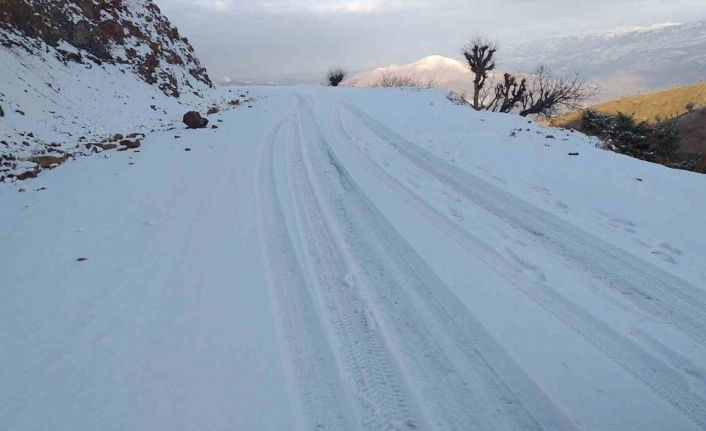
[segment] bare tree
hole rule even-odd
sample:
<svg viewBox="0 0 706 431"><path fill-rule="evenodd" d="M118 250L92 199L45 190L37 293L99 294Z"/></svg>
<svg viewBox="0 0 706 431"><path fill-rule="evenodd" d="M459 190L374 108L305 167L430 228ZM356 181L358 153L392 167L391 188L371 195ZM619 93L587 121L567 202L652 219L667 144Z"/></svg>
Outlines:
<svg viewBox="0 0 706 431"><path fill-rule="evenodd" d="M555 77L547 67L541 65L534 74L526 76L517 76L505 72L502 81L481 92L481 109L504 113L515 112L522 116L535 115L548 118L554 116L559 110L574 110L579 108L596 93L595 89L587 84L577 73L567 77Z"/></svg>
<svg viewBox="0 0 706 431"><path fill-rule="evenodd" d="M334 68L331 68L328 73L327 76L328 85L333 87L337 87L345 79L346 73L342 68L338 67Z"/></svg>
<svg viewBox="0 0 706 431"><path fill-rule="evenodd" d="M485 109L496 112L508 113L512 111L520 104L524 101L527 96L527 79L523 77L518 79L517 77L505 72L502 82L495 85L493 96L484 98ZM489 100L486 105L485 100Z"/></svg>
<svg viewBox="0 0 706 431"><path fill-rule="evenodd" d="M535 73L529 79L528 90L522 100L519 115L523 116L535 115L549 118L562 109L573 110L580 108L584 102L595 96L596 90L592 87L577 73L567 77L555 77L546 66L539 66Z"/></svg>
<svg viewBox="0 0 706 431"><path fill-rule="evenodd" d="M494 59L497 48L496 43L482 36L477 36L467 42L462 49L462 53L474 75L474 86L473 105L474 109L479 110L484 109L481 98L481 91L484 87L490 71L494 70L496 66Z"/></svg>

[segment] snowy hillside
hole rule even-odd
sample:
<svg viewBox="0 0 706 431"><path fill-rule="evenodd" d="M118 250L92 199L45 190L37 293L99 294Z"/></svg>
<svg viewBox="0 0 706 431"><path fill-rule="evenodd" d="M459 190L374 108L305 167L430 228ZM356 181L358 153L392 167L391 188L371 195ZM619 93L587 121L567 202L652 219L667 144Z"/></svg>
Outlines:
<svg viewBox="0 0 706 431"><path fill-rule="evenodd" d="M356 87L372 87L377 85L386 74L390 74L405 77L412 77L425 84L431 83L433 87L447 89L462 94L473 93L473 79L470 69L458 60L438 55L432 55L412 63L401 65L391 65L374 69L370 71L360 73L346 80L342 85ZM495 70L491 75L497 75L502 73Z"/></svg>
<svg viewBox="0 0 706 431"><path fill-rule="evenodd" d="M0 184L0 424L11 430L398 430L486 430L685 431L706 429L706 198L706 177L645 162L598 149L585 135L540 127L517 116L474 111L447 101L441 90L270 87L250 90L257 101L252 108L222 112L211 117L220 128L148 132L140 153L128 151L81 159L23 182Z"/></svg>
<svg viewBox="0 0 706 431"><path fill-rule="evenodd" d="M601 99L606 100L635 93L641 91L694 83L706 79L706 21L687 24L668 24L642 28L625 29L608 32L577 35L513 45L503 52L502 64L515 70L530 72L540 63L546 64L554 70L567 73L578 71L589 80L602 83L603 89Z"/></svg>
<svg viewBox="0 0 706 431"><path fill-rule="evenodd" d="M105 141L112 134L150 131L178 119L191 106L204 106L215 94L207 74L194 55L193 49L150 0L126 0L106 2L96 0L67 2L12 0L4 2L0 16L0 106L3 112L0 122L0 177L13 170L14 160L47 153L60 158L87 150L86 144Z"/></svg>

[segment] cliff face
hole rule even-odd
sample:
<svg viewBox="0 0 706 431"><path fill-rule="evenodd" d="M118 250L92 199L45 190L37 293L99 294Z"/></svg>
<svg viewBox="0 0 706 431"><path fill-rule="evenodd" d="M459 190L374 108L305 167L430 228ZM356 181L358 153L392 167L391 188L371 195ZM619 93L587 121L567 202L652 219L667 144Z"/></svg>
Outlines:
<svg viewBox="0 0 706 431"><path fill-rule="evenodd" d="M200 63L187 39L181 35L151 0L0 0L0 44L11 49L19 48L32 53L50 50L63 63L71 62L100 65L107 63L118 65L122 70L129 69L147 83L156 86L167 96L178 97L184 92L199 93L200 89L213 87L205 68Z"/></svg>

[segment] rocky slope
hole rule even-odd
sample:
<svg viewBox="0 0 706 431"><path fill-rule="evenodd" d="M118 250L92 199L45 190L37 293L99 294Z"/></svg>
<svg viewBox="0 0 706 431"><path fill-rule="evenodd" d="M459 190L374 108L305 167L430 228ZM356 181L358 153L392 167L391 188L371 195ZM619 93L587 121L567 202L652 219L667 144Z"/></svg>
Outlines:
<svg viewBox="0 0 706 431"><path fill-rule="evenodd" d="M0 78L0 176L13 178L17 171L39 155L50 154L63 160L76 154L96 150L91 144L102 142L116 133L144 132L159 127L166 127L188 110L211 102L215 94L210 78L188 42L150 0L0 0Z"/></svg>
<svg viewBox="0 0 706 431"><path fill-rule="evenodd" d="M205 68L201 66L186 38L180 36L177 28L172 26L167 18L161 14L158 6L150 0L115 0L111 1L91 0L0 0L0 44L8 48L19 47L33 54L51 47L59 60L81 63L88 62L100 65L104 62L126 66L147 83L155 85L168 96L179 97L181 91L199 91L192 84L193 80L208 87L212 85ZM61 46L67 43L76 50L67 50Z"/></svg>

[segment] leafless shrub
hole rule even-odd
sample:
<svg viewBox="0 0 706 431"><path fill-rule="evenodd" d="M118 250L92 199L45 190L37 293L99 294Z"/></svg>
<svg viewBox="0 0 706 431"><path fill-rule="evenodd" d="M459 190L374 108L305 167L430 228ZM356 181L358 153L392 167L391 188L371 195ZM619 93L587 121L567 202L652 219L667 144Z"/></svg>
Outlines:
<svg viewBox="0 0 706 431"><path fill-rule="evenodd" d="M449 91L446 95L446 99L450 101L452 103L456 105L470 105L466 98L466 94L464 93L459 94L453 91Z"/></svg>
<svg viewBox="0 0 706 431"><path fill-rule="evenodd" d="M596 95L596 89L588 84L578 73L564 77L557 77L545 66L539 66L535 72L529 79L527 95L522 102L521 116L535 115L548 118L554 115L560 110L577 110L587 101Z"/></svg>
<svg viewBox="0 0 706 431"><path fill-rule="evenodd" d="M397 74L393 72L386 72L381 77L373 86L378 87L392 88L399 87L422 87L431 88L434 84L433 79L426 82L413 75Z"/></svg>
<svg viewBox="0 0 706 431"><path fill-rule="evenodd" d="M596 94L596 89L590 85L577 74L566 77L556 77L546 66L539 66L533 75L522 76L505 73L502 80L489 88L481 92L481 103L482 109L503 113L515 112L522 116L535 115L541 117L550 118L560 111L578 109Z"/></svg>
<svg viewBox="0 0 706 431"><path fill-rule="evenodd" d="M327 75L327 82L329 86L336 87L345 79L346 73L343 69L339 67L334 68L330 69Z"/></svg>

